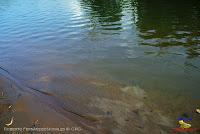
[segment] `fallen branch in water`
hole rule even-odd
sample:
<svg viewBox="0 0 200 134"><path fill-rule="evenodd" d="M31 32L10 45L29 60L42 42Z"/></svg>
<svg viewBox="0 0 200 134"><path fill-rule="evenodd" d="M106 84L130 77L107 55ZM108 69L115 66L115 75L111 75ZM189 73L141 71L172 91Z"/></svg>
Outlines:
<svg viewBox="0 0 200 134"><path fill-rule="evenodd" d="M10 73L10 72L2 67L0 65L0 69L8 73L9 75Z"/></svg>
<svg viewBox="0 0 200 134"><path fill-rule="evenodd" d="M70 110L66 108L62 105L60 105L61 108L67 112L72 114L78 116L87 120L93 121L94 122L98 120L98 119L95 118L95 117L88 115L84 115ZM29 88L33 90L41 93L45 95L47 95L53 97L54 95L50 93L43 91L40 90L29 86L26 86Z"/></svg>

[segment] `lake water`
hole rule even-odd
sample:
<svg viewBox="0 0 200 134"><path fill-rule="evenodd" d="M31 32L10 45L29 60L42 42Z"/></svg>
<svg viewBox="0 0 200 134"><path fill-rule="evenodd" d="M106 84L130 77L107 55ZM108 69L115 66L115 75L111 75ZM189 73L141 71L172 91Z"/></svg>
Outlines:
<svg viewBox="0 0 200 134"><path fill-rule="evenodd" d="M154 0L27 0L0 0L0 66L10 72L16 79L35 86L43 87L44 85L32 82L44 76L48 75L60 77L69 76L80 77L89 76L101 79L106 79L119 82L123 84L136 85L146 90L157 90L169 92L173 94L173 92L195 98L199 98L200 92L200 16L200 0L194 0L175 1L171 0L166 1Z"/></svg>
<svg viewBox="0 0 200 134"><path fill-rule="evenodd" d="M82 133L104 133L108 129L108 133L121 134L139 133L144 134L170 133L173 128L177 127L177 119L182 115L189 115L192 119L192 127L199 128L199 124L200 116L193 111L200 106L200 9L200 0L165 0L0 0L0 133L4 133L3 128L14 118L14 122L9 127L53 127L79 126L83 128Z"/></svg>

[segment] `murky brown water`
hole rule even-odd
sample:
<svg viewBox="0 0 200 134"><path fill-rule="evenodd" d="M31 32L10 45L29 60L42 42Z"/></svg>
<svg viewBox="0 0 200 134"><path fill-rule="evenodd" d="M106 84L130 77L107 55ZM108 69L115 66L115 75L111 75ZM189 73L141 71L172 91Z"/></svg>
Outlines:
<svg viewBox="0 0 200 134"><path fill-rule="evenodd" d="M171 95L159 91L147 92L136 86L130 86L115 82L86 76L77 78L70 76L60 77L55 77L48 75L46 75L28 85L17 80L7 73L6 76L1 77L1 87L3 94L1 100L1 132L6 132L2 130L13 117L14 121L10 128L18 128L23 127L56 128L77 127L81 129L78 131L63 131L63 133L122 133L171 133L174 127L178 127L177 119L181 114L186 113L190 115L193 119L192 122L193 127L198 127L200 116L194 112L195 108L199 106L199 101L186 97ZM52 133L59 133L55 129ZM39 87L32 87L36 85Z"/></svg>

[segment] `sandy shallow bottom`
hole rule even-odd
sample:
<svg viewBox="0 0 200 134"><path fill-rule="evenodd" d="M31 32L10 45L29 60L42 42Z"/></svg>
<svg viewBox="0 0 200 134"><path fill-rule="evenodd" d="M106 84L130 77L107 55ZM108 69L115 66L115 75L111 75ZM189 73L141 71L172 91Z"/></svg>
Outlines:
<svg viewBox="0 0 200 134"><path fill-rule="evenodd" d="M178 127L178 123L177 118L181 116L183 113L187 113L193 119L190 122L194 128L199 128L200 116L194 111L200 104L199 100L194 100L185 96L180 96L177 94L164 93L160 91L147 91L135 86L125 85L111 81L86 77L56 77L45 75L36 81L32 81L31 84L24 84L14 79L8 74L7 76L3 75L0 76L0 133L8 133L7 128L51 128L51 131L35 131L35 133L77 133L88 134L92 133L107 134L166 134L171 133L174 128ZM32 132L16 130L19 133L30 133Z"/></svg>

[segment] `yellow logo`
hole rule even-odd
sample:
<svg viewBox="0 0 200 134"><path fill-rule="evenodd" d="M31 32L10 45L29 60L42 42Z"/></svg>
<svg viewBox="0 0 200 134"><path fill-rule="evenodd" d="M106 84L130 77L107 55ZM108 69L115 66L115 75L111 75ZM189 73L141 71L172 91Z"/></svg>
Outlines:
<svg viewBox="0 0 200 134"><path fill-rule="evenodd" d="M185 122L182 120L179 121L180 127L181 128L186 129L191 127L191 124L189 124Z"/></svg>

